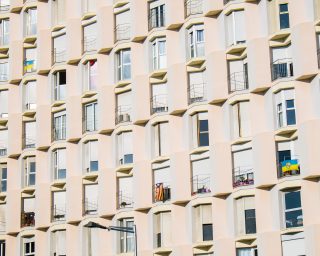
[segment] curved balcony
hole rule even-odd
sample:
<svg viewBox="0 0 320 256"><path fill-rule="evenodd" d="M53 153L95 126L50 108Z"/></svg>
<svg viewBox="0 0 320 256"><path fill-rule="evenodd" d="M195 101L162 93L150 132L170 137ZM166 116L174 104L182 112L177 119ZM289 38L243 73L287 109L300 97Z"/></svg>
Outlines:
<svg viewBox="0 0 320 256"><path fill-rule="evenodd" d="M129 23L126 23L122 24L118 24L115 28L115 32L114 30L115 36L115 42L126 40L129 40L131 36L131 25Z"/></svg>
<svg viewBox="0 0 320 256"><path fill-rule="evenodd" d="M282 59L278 59L273 62L271 64L272 82L273 81L278 79L291 77L294 75L293 70L293 66L292 59L290 58L286 58Z"/></svg>
<svg viewBox="0 0 320 256"><path fill-rule="evenodd" d="M248 75L246 71L241 71L237 72L234 72L230 74L228 78L229 88L229 92L232 93L237 91L241 91L246 90L249 88L248 77Z"/></svg>
<svg viewBox="0 0 320 256"><path fill-rule="evenodd" d="M151 98L151 114L166 112L168 112L168 111L167 94L162 94L160 95L156 95Z"/></svg>
<svg viewBox="0 0 320 256"><path fill-rule="evenodd" d="M240 166L242 167L237 167L233 169L233 186L234 188L239 187L251 185L255 184L254 183L254 172L252 167L250 166Z"/></svg>
<svg viewBox="0 0 320 256"><path fill-rule="evenodd" d="M185 8L185 16L186 18L192 15L201 14L203 13L203 0L185 0L185 4L184 2Z"/></svg>
<svg viewBox="0 0 320 256"><path fill-rule="evenodd" d="M204 83L201 83L197 84L193 84L189 86L188 93L188 103L189 105L194 103L197 102L202 102L206 101L206 84Z"/></svg>
<svg viewBox="0 0 320 256"><path fill-rule="evenodd" d="M191 187L192 189L191 193L192 195L209 193L211 192L210 175L208 174L201 174L199 175L194 175L191 179Z"/></svg>
<svg viewBox="0 0 320 256"><path fill-rule="evenodd" d="M133 207L133 201L132 194L127 192L127 191L120 190L117 197L118 199L117 203L119 204L117 205L118 209L129 208Z"/></svg>
<svg viewBox="0 0 320 256"><path fill-rule="evenodd" d="M123 105L118 107L117 107L115 111L116 112L115 115L116 115L115 122L116 124L128 122L131 122L131 105Z"/></svg>
<svg viewBox="0 0 320 256"><path fill-rule="evenodd" d="M162 202L169 201L171 198L171 189L169 184L167 183L156 183L153 187L153 201L154 203L158 202Z"/></svg>

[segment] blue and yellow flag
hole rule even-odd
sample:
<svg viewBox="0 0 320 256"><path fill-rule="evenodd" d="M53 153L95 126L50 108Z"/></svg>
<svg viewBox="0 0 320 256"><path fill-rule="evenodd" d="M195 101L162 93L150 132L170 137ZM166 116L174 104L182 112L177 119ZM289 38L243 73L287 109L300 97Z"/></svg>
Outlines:
<svg viewBox="0 0 320 256"><path fill-rule="evenodd" d="M292 159L294 160L286 160L282 162L281 161L282 172L294 171L298 171L299 170L299 166L298 161L297 159Z"/></svg>

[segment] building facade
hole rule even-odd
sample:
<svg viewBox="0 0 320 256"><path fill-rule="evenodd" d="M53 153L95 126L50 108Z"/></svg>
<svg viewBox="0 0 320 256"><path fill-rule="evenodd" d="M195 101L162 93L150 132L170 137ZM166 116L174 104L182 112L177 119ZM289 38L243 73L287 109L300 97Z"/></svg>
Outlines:
<svg viewBox="0 0 320 256"><path fill-rule="evenodd" d="M320 84L319 80L320 46L320 0L31 0L0 0L0 256L95 256L134 255L135 234L87 227L89 221L105 226L136 227L138 255L207 256L320 256Z"/></svg>

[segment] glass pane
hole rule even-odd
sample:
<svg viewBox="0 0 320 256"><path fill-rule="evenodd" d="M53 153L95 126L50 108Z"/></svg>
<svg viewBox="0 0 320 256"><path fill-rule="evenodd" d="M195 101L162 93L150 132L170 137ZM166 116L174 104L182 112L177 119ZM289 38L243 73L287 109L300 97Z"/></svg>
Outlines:
<svg viewBox="0 0 320 256"><path fill-rule="evenodd" d="M298 208L301 208L301 204L300 191L295 191L293 192L289 192L285 194L285 208L286 210Z"/></svg>
<svg viewBox="0 0 320 256"><path fill-rule="evenodd" d="M134 163L133 162L133 154L125 154L124 157L124 164Z"/></svg>
<svg viewBox="0 0 320 256"><path fill-rule="evenodd" d="M213 231L212 224L204 224L202 225L203 227L203 241L208 241L213 240Z"/></svg>
<svg viewBox="0 0 320 256"><path fill-rule="evenodd" d="M208 131L208 120L199 120L199 128L200 132Z"/></svg>
<svg viewBox="0 0 320 256"><path fill-rule="evenodd" d="M288 110L286 111L287 115L287 125L295 125L296 123L296 121L295 110Z"/></svg>
<svg viewBox="0 0 320 256"><path fill-rule="evenodd" d="M302 226L303 224L303 219L302 210L296 210L294 211L286 212L285 215L286 228L297 227Z"/></svg>
<svg viewBox="0 0 320 256"><path fill-rule="evenodd" d="M294 108L294 100L293 99L291 100L286 100L286 107L289 108Z"/></svg>
<svg viewBox="0 0 320 256"><path fill-rule="evenodd" d="M199 136L199 146L209 146L209 134L207 133L200 133Z"/></svg>
<svg viewBox="0 0 320 256"><path fill-rule="evenodd" d="M58 179L65 179L66 177L66 169L59 169L58 172Z"/></svg>
<svg viewBox="0 0 320 256"><path fill-rule="evenodd" d="M284 29L289 28L290 24L289 26L289 14L287 13L283 14L280 14L280 29Z"/></svg>
<svg viewBox="0 0 320 256"><path fill-rule="evenodd" d="M251 234L256 233L256 224L255 209L247 209L249 210L245 210L245 220L246 234Z"/></svg>
<svg viewBox="0 0 320 256"><path fill-rule="evenodd" d="M90 161L90 171L98 171L98 161Z"/></svg>
<svg viewBox="0 0 320 256"><path fill-rule="evenodd" d="M279 8L280 10L280 12L287 12L288 10L288 4L280 4Z"/></svg>

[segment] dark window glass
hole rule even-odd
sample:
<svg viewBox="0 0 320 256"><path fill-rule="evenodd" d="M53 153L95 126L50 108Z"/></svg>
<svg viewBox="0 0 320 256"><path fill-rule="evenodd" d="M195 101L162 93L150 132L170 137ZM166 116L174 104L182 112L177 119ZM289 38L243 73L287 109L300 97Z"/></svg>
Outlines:
<svg viewBox="0 0 320 256"><path fill-rule="evenodd" d="M303 221L302 210L293 210L295 211L286 212L285 215L286 228L297 227L301 226L303 225Z"/></svg>
<svg viewBox="0 0 320 256"><path fill-rule="evenodd" d="M287 4L280 4L279 6L280 16L279 14L280 18L280 29L285 29L290 27L289 19L288 6Z"/></svg>
<svg viewBox="0 0 320 256"><path fill-rule="evenodd" d="M278 151L278 159L279 163L280 163L286 160L291 160L291 151L289 150L284 150L282 151Z"/></svg>
<svg viewBox="0 0 320 256"><path fill-rule="evenodd" d="M199 123L199 128L200 132L208 131L208 120L200 120Z"/></svg>
<svg viewBox="0 0 320 256"><path fill-rule="evenodd" d="M199 146L209 146L209 134L207 133L201 133L199 136Z"/></svg>
<svg viewBox="0 0 320 256"><path fill-rule="evenodd" d="M124 164L134 163L133 162L133 154L128 154L124 155Z"/></svg>
<svg viewBox="0 0 320 256"><path fill-rule="evenodd" d="M245 222L246 234L252 234L256 233L256 222L255 209L247 209L249 210L245 210Z"/></svg>
<svg viewBox="0 0 320 256"><path fill-rule="evenodd" d="M213 240L213 231L212 224L203 224L203 241L208 241Z"/></svg>
<svg viewBox="0 0 320 256"><path fill-rule="evenodd" d="M98 171L98 161L90 161L90 167L91 171Z"/></svg>
<svg viewBox="0 0 320 256"><path fill-rule="evenodd" d="M294 108L295 107L294 100L292 99L290 100L286 100L286 107L289 108Z"/></svg>
<svg viewBox="0 0 320 256"><path fill-rule="evenodd" d="M279 8L280 10L280 12L288 12L288 4L280 4Z"/></svg>
<svg viewBox="0 0 320 256"><path fill-rule="evenodd" d="M63 85L66 84L66 71L60 71L59 74L59 85Z"/></svg>
<svg viewBox="0 0 320 256"><path fill-rule="evenodd" d="M287 210L296 208L300 208L301 206L301 204L300 191L296 191L292 192L289 192L285 194L285 209Z"/></svg>

